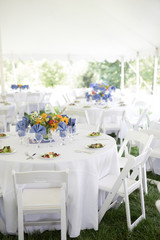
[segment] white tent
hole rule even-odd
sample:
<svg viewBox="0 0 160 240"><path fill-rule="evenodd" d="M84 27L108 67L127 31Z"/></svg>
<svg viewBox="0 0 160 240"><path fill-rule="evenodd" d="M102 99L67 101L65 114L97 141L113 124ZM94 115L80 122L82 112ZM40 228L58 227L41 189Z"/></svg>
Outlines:
<svg viewBox="0 0 160 240"><path fill-rule="evenodd" d="M9 56L25 58L32 57L39 58L44 57L53 58L64 57L69 55L73 57L84 57L89 59L93 58L102 59L106 58L111 61L123 56L125 58L134 58L139 51L140 56L151 55L155 54L155 49L160 47L160 0L0 0L0 21L1 29L2 49L3 57Z"/></svg>

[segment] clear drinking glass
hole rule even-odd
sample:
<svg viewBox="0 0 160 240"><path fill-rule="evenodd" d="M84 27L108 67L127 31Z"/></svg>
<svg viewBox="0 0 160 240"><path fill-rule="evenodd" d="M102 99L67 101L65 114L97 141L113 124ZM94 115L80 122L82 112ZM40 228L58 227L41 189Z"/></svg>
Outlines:
<svg viewBox="0 0 160 240"><path fill-rule="evenodd" d="M35 133L35 137L37 142L38 142L38 146L36 147L40 148L40 144L43 138L43 135L40 133Z"/></svg>

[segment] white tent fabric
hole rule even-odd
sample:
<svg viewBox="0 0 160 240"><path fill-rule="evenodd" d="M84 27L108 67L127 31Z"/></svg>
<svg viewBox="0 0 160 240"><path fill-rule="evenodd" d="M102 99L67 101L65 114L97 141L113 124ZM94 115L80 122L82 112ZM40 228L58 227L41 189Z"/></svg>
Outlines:
<svg viewBox="0 0 160 240"><path fill-rule="evenodd" d="M33 57L37 58L46 57L50 58L71 56L74 57L97 58L101 59L106 58L112 61L120 57L130 58L134 58L137 52L140 52L140 56L151 55L155 54L155 48L160 47L160 1L158 0L69 0L0 0L0 16L3 56L18 57L24 58Z"/></svg>

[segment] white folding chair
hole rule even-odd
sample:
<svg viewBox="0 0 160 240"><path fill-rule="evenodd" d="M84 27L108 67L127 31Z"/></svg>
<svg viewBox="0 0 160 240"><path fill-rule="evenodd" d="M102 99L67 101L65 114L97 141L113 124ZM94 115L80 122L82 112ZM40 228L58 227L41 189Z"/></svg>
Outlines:
<svg viewBox="0 0 160 240"><path fill-rule="evenodd" d="M13 169L13 174L15 186L15 193L17 198L18 218L18 240L24 240L24 226L28 226L33 225L37 226L46 224L49 225L56 224L60 222L61 224L61 239L64 240L66 239L67 223L66 213L67 195L68 170L64 171L42 171L20 172L15 172ZM28 222L24 220L24 216L28 214L39 214L44 213L48 214L55 213L60 213L60 220L53 220L42 221Z"/></svg>
<svg viewBox="0 0 160 240"><path fill-rule="evenodd" d="M150 170L154 172L156 174L160 175L160 123L158 122L151 122L149 129L146 130L147 135L148 134L152 134L154 137L152 144L152 151L149 159L149 163L148 170Z"/></svg>
<svg viewBox="0 0 160 240"><path fill-rule="evenodd" d="M142 175L142 167L145 163L147 160L150 153L151 149L145 149L147 150L137 157L134 157L130 155L126 155L128 160L125 166L121 172L117 175L110 174L99 180L99 189L108 193L106 198L104 202L99 210L98 214L99 222L99 224L104 215L111 207L116 206L116 207L120 204L120 200L124 199L126 210L127 225L130 231L131 230L141 221L141 220L145 218L145 211L144 196L143 192ZM129 199L129 195L137 189L141 190L140 191L140 194L141 208L142 213L132 224L131 219L130 204ZM131 175L130 178L127 177L130 170L134 170L133 171ZM117 195L118 193L118 197L116 197Z"/></svg>
<svg viewBox="0 0 160 240"><path fill-rule="evenodd" d="M125 157L130 151L130 149L133 143L139 148L139 151L143 153L149 146L150 148L153 139L153 135L149 135L139 131L131 130L129 130L119 150L118 155L120 166L120 168L124 168L125 165L128 159ZM147 195L148 192L147 182L146 169L146 165L145 163L142 167L143 173L143 184L144 190ZM124 152L124 157L122 157L122 156Z"/></svg>
<svg viewBox="0 0 160 240"><path fill-rule="evenodd" d="M91 109L86 109L85 112L87 120L88 125L92 126L94 127L94 131L100 131L100 129L103 113L103 109L98 109L95 111Z"/></svg>
<svg viewBox="0 0 160 240"><path fill-rule="evenodd" d="M76 118L76 124L79 123L88 123L87 121L86 112L82 109L83 110L79 109L71 109L67 108L65 111L65 115L66 113L69 117L74 118Z"/></svg>
<svg viewBox="0 0 160 240"><path fill-rule="evenodd" d="M40 94L39 92L33 93L28 92L27 95L26 101L27 107L27 113L29 114L34 111L35 111L39 112Z"/></svg>
<svg viewBox="0 0 160 240"><path fill-rule="evenodd" d="M0 110L0 131L1 131L4 132L2 131L7 132L7 118L8 110L6 109L2 110Z"/></svg>
<svg viewBox="0 0 160 240"><path fill-rule="evenodd" d="M148 111L148 109L147 108L143 109L141 114L139 116L135 121L132 121L133 118L129 119L126 115L124 119L127 127L130 131L130 129L139 130L137 129L141 128L145 127L148 123L149 119L148 121L148 115L147 117Z"/></svg>
<svg viewBox="0 0 160 240"><path fill-rule="evenodd" d="M116 109L114 110L104 111L103 114L101 124L101 128L104 133L110 133L114 132L116 134L116 138L117 140L119 136L120 138L120 146L122 142L122 131L121 133L123 121L125 114L125 110L120 109Z"/></svg>

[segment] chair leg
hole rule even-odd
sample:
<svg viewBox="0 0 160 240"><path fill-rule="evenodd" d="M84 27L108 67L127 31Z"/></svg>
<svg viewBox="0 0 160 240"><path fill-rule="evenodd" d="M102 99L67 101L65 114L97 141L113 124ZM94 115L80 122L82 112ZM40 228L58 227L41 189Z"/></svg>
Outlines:
<svg viewBox="0 0 160 240"><path fill-rule="evenodd" d="M147 181L146 169L146 165L144 165L143 168L143 174L142 172L143 176L143 185L145 194L148 194L148 190Z"/></svg>
<svg viewBox="0 0 160 240"><path fill-rule="evenodd" d="M18 240L24 240L24 222L23 213L22 209L18 209Z"/></svg>
<svg viewBox="0 0 160 240"><path fill-rule="evenodd" d="M141 204L142 214L142 218L145 218L145 208L144 197L143 186L141 183L140 188L140 194Z"/></svg>
<svg viewBox="0 0 160 240"><path fill-rule="evenodd" d="M126 211L127 225L129 229L130 231L131 229L131 216L130 211L129 198L128 193L125 197L125 205Z"/></svg>
<svg viewBox="0 0 160 240"><path fill-rule="evenodd" d="M66 234L67 230L66 225L66 208L65 203L64 203L61 209L61 240L66 240Z"/></svg>

